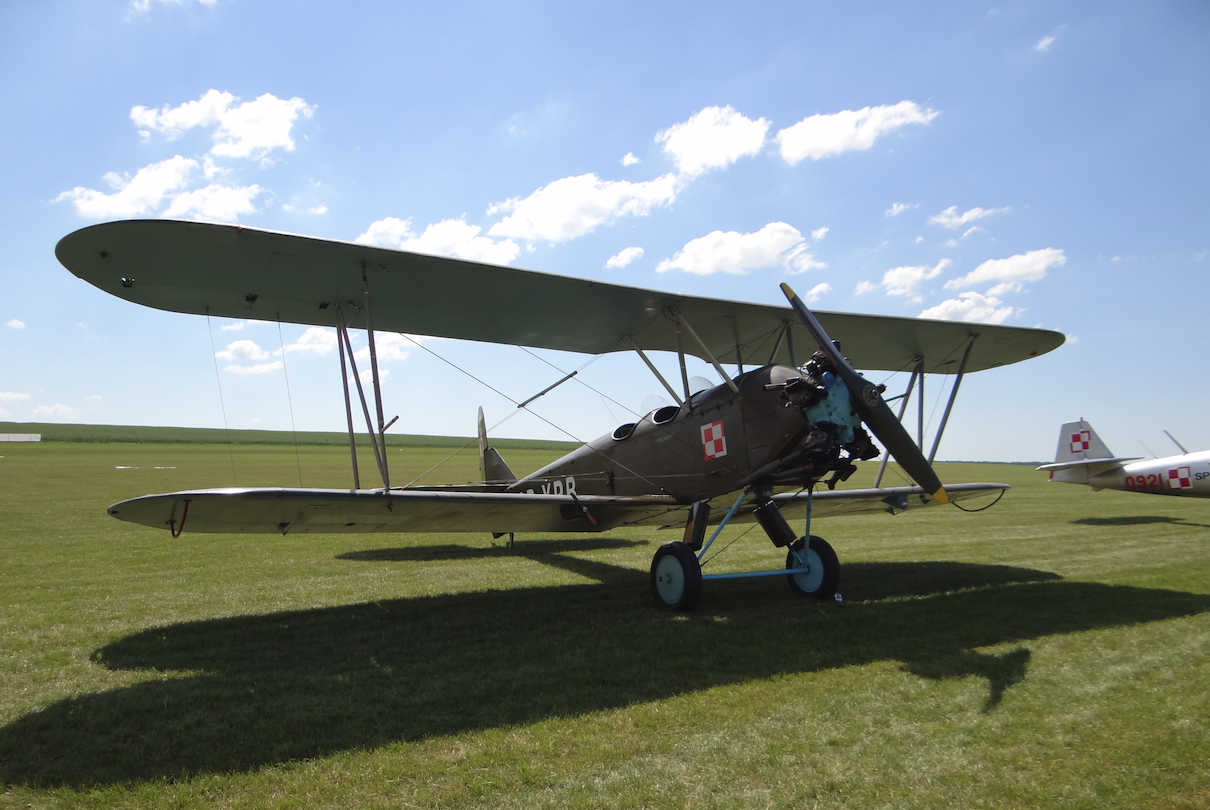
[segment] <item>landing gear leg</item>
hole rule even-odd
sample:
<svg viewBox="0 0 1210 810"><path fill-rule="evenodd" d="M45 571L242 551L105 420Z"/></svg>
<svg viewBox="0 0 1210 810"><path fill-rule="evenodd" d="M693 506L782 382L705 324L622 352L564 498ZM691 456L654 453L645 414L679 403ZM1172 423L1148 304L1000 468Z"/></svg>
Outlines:
<svg viewBox="0 0 1210 810"><path fill-rule="evenodd" d="M695 553L683 542L670 542L663 545L655 554L650 571L650 585L653 598L658 607L681 612L691 611L696 605L700 596L702 584L701 568Z"/></svg>
<svg viewBox="0 0 1210 810"><path fill-rule="evenodd" d="M830 545L822 538L814 536L807 538L800 538L788 549L786 560L786 569L795 571L787 576L790 589L798 594L824 599L834 596L839 586L840 576L840 565L836 554Z"/></svg>

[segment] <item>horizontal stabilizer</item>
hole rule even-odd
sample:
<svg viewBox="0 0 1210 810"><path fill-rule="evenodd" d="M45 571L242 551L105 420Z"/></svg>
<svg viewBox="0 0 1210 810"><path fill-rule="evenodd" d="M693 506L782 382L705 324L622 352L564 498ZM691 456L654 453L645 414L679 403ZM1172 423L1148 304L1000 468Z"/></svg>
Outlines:
<svg viewBox="0 0 1210 810"><path fill-rule="evenodd" d="M1106 469L1122 465L1129 462L1138 460L1143 457L1114 457L1112 458L1092 458L1081 460L1063 462L1040 465L1036 470L1059 470L1084 467L1089 469L1090 473L1094 475L1104 470L1094 469L1102 466Z"/></svg>

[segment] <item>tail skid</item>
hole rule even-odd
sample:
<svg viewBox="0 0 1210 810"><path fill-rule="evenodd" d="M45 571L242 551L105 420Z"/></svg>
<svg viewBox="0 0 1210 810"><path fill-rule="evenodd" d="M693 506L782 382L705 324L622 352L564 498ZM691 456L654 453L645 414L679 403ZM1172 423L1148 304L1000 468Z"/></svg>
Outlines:
<svg viewBox="0 0 1210 810"><path fill-rule="evenodd" d="M1054 463L1039 466L1037 470L1049 470L1051 481L1070 483L1089 484L1091 477L1121 466L1127 462L1137 460L1139 457L1115 457L1086 420L1064 423L1061 427Z"/></svg>

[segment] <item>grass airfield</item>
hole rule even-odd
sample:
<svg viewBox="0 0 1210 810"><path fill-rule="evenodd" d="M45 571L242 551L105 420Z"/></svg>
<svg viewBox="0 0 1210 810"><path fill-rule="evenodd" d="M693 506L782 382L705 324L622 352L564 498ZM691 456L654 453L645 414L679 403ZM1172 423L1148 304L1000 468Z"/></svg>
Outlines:
<svg viewBox="0 0 1210 810"><path fill-rule="evenodd" d="M842 561L841 603L803 600L778 577L708 583L694 614L657 612L648 594L648 567L654 550L677 533L648 531L519 537L514 550L481 535L202 535L151 530L108 518L105 506L141 494L207 486L350 486L347 447L44 443L0 445L0 807L381 807L1206 808L1210 799L1210 502L1046 485L1045 474L1013 465L939 464L942 481L1005 481L1014 487L998 505L976 515L940 507L887 516L816 520L813 530L831 541ZM784 558L756 527L728 528L714 547L731 543L706 572L780 566ZM455 448L391 448L392 481L402 484L436 464ZM476 457L468 449L425 478L426 484L476 478ZM526 472L558 455L542 448L501 451L514 469ZM869 486L877 465L868 462L848 486ZM363 482L373 477L363 450Z"/></svg>

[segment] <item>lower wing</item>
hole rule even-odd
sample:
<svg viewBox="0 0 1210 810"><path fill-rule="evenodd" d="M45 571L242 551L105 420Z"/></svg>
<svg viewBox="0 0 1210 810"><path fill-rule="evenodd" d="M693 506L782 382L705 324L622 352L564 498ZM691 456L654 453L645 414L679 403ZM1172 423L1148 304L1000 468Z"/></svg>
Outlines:
<svg viewBox="0 0 1210 810"><path fill-rule="evenodd" d="M107 511L118 519L174 532L213 533L515 532L593 532L628 526L683 527L689 505L663 495L628 497L551 495L447 489L349 490L270 488L227 488L148 495L114 504ZM913 508L937 503L919 486L896 488L824 491L812 495L813 518L886 512L893 514ZM946 487L954 502L1007 491L1007 484L973 483ZM807 493L786 493L773 496L786 518L806 517ZM734 493L713 500L711 522L717 523L737 497ZM733 520L752 522L752 504L743 505Z"/></svg>

